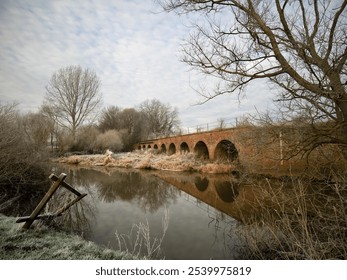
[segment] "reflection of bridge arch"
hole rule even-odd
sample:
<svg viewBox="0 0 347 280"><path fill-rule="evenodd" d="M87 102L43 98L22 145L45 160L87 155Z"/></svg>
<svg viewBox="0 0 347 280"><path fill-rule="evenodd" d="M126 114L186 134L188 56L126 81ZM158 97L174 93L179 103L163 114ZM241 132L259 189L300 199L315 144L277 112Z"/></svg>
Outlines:
<svg viewBox="0 0 347 280"><path fill-rule="evenodd" d="M183 153L189 153L190 151L188 144L186 142L182 142L180 145L180 152Z"/></svg>
<svg viewBox="0 0 347 280"><path fill-rule="evenodd" d="M216 191L218 195L224 202L229 202L227 203L233 202L238 195L239 194L238 187L237 185L229 181L224 181L220 182L216 182L215 187Z"/></svg>
<svg viewBox="0 0 347 280"><path fill-rule="evenodd" d="M227 140L224 139L218 143L215 149L214 155L214 159L225 161L234 161L238 156L238 152L235 146L231 141Z"/></svg>
<svg viewBox="0 0 347 280"><path fill-rule="evenodd" d="M195 182L194 182L197 189L201 192L205 191L208 187L209 183L209 181L205 176L202 180L202 178L198 176L196 177L195 178Z"/></svg>
<svg viewBox="0 0 347 280"><path fill-rule="evenodd" d="M171 155L176 153L176 147L174 143L171 143L169 146L168 155Z"/></svg>

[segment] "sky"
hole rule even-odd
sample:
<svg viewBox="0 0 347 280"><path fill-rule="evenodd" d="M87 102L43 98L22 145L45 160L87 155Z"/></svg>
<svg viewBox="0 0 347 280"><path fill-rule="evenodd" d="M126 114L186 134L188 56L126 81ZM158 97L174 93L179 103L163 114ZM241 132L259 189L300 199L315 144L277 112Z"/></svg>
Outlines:
<svg viewBox="0 0 347 280"><path fill-rule="evenodd" d="M94 70L102 82L103 107L116 106L123 108L134 108L147 99L157 99L161 102L177 108L182 128L192 128L209 123L215 123L220 119L232 122L246 114L265 110L272 106L274 95L265 82L257 82L247 87L241 99L236 95L220 96L202 105L196 105L204 100L197 92L200 86L205 84L208 79L182 62L181 46L192 31L193 16L179 16L173 13L165 13L155 0L76 0L72 1L62 0L0 0L0 103L16 102L23 112L36 112L43 103L46 92L45 88L54 72L65 66L77 65Z"/></svg>

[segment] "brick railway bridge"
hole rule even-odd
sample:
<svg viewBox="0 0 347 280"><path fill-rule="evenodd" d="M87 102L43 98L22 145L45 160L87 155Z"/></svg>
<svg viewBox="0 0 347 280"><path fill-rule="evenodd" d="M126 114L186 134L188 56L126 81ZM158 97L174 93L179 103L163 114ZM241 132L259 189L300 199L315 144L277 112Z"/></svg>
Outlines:
<svg viewBox="0 0 347 280"><path fill-rule="evenodd" d="M134 148L140 150L155 150L159 153L163 153L169 156L175 154L193 153L199 158L212 162L232 163L237 165L247 171L254 172L269 172L272 174L286 174L296 172L302 172L308 163L307 159L299 154L292 157L288 157L292 150L289 140L288 144L286 139L291 137L297 133L305 133L305 131L298 131L297 128L288 127L277 131L269 131L265 128L250 126L236 126L231 128L218 128L208 131L173 136L143 141L135 145ZM340 156L339 151L329 146L324 150L328 158L337 158ZM319 161L321 165L328 162L323 162L319 151L313 151L310 159L312 162Z"/></svg>
<svg viewBox="0 0 347 280"><path fill-rule="evenodd" d="M232 161L238 158L241 146L236 136L239 132L241 128L231 128L227 129L223 129L204 132L200 132L184 135L180 135L148 140L138 143L136 148L141 150L152 149L158 150L158 152L165 153L168 155L172 155L176 153L187 153L192 152L196 154L196 156L204 159L217 160L227 160Z"/></svg>

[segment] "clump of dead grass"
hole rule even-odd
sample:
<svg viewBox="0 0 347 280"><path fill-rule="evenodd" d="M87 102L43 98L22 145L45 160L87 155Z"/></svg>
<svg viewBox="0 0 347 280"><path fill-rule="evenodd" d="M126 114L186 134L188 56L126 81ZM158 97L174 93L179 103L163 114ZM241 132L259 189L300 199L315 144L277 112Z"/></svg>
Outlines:
<svg viewBox="0 0 347 280"><path fill-rule="evenodd" d="M231 164L215 163L207 163L209 164L202 165L199 170L200 172L205 173L210 173L219 174L229 173L236 169L236 167L235 166Z"/></svg>
<svg viewBox="0 0 347 280"><path fill-rule="evenodd" d="M336 182L309 182L301 179L299 180L292 180L292 188L285 190L283 185L281 189L269 186L263 191L267 192L264 196L270 197L271 203L259 202L257 211L261 212L252 220L238 228L238 233L240 237L247 245L247 252L243 257L247 259L309 259L313 260L332 259L347 259L347 180L344 179Z"/></svg>
<svg viewBox="0 0 347 280"><path fill-rule="evenodd" d="M165 154L159 154L155 151L137 151L130 153L113 154L108 151L103 155L75 155L58 159L57 162L85 166L95 166L118 167L124 168L147 169L179 171L195 171L205 173L229 173L236 169L235 165L223 163L211 163L197 158L193 153L175 154L169 156Z"/></svg>

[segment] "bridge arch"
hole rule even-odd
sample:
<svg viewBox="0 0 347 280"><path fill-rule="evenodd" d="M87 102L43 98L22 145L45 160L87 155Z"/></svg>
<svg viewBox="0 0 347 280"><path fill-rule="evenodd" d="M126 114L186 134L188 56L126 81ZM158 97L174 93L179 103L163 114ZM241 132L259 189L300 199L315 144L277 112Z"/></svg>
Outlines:
<svg viewBox="0 0 347 280"><path fill-rule="evenodd" d="M147 148L150 149L151 149L151 145L148 145Z"/></svg>
<svg viewBox="0 0 347 280"><path fill-rule="evenodd" d="M156 144L154 144L153 148L156 150L158 150L158 145Z"/></svg>
<svg viewBox="0 0 347 280"><path fill-rule="evenodd" d="M176 147L174 143L171 143L169 146L168 155L172 155L176 153Z"/></svg>
<svg viewBox="0 0 347 280"><path fill-rule="evenodd" d="M194 152L198 158L207 159L209 159L209 151L207 145L202 141L198 141L195 146L194 148Z"/></svg>
<svg viewBox="0 0 347 280"><path fill-rule="evenodd" d="M235 146L231 141L227 140L224 139L219 142L215 148L214 157L215 160L228 161L228 162L236 160L238 157L238 152Z"/></svg>
<svg viewBox="0 0 347 280"><path fill-rule="evenodd" d="M165 144L162 144L161 147L161 153L166 153L167 151Z"/></svg>
<svg viewBox="0 0 347 280"><path fill-rule="evenodd" d="M182 142L180 145L180 152L183 153L188 153L190 152L188 144L186 142Z"/></svg>

